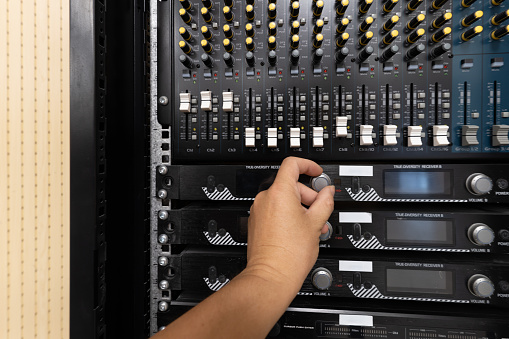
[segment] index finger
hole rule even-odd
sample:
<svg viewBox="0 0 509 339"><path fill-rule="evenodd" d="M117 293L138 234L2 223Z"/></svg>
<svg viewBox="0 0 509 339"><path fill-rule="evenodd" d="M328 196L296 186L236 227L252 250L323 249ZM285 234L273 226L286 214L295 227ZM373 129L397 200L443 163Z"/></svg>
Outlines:
<svg viewBox="0 0 509 339"><path fill-rule="evenodd" d="M275 182L285 182L294 184L299 180L299 175L304 174L311 176L317 176L321 174L323 170L318 164L310 160L301 158L293 157L288 157L284 159L276 177Z"/></svg>

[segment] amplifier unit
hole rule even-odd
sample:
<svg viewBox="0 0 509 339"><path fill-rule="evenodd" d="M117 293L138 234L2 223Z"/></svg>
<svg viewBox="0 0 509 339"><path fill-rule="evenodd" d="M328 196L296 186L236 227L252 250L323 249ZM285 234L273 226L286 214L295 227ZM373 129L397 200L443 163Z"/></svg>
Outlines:
<svg viewBox="0 0 509 339"><path fill-rule="evenodd" d="M291 305L275 325L268 335L268 338L327 338L404 339L442 338L451 339L509 339L509 326L507 319L494 315L472 315L468 317L448 314L447 316L438 316L421 311L416 314L397 310L390 313L380 312L378 307L377 312L360 310L354 306L338 308L306 307ZM197 303L174 301L168 311L158 313L158 324L160 331L168 324L193 307Z"/></svg>
<svg viewBox="0 0 509 339"><path fill-rule="evenodd" d="M299 294L330 297L435 302L492 305L502 307L509 307L509 265L496 260L487 261L477 257L461 258L449 253L447 257L437 253L429 253L425 258L415 253L409 253L404 257L391 257L369 256L359 252L354 255L344 254L324 255L323 251L306 279ZM227 248L223 252L210 251L199 248L189 248L177 256L172 256L165 266L160 266L159 279L167 281L159 286L166 286L172 290L180 290L184 292L211 293L223 287L246 267L246 252Z"/></svg>
<svg viewBox="0 0 509 339"><path fill-rule="evenodd" d="M402 164L393 165L323 165L323 175L312 178L301 175L301 181L318 191L328 185L334 185L336 188L335 201L382 202L455 202L460 203L509 202L509 165L469 164L420 165ZM266 189L272 184L279 166L264 165L250 166L239 165L199 166L162 166L158 166L157 185L157 196L163 200L163 205L168 203L170 199L193 200L252 200L259 191Z"/></svg>
<svg viewBox="0 0 509 339"><path fill-rule="evenodd" d="M441 208L437 206L424 210L415 208L381 209L372 209L341 206L340 210L334 211L328 221L329 231L321 237L320 247L354 249L460 252L509 253L509 226L507 222L509 213L503 210L467 209L454 210ZM215 206L191 205L179 210L159 211L158 232L161 244L234 245L246 245L249 211L249 206L245 204L241 206Z"/></svg>

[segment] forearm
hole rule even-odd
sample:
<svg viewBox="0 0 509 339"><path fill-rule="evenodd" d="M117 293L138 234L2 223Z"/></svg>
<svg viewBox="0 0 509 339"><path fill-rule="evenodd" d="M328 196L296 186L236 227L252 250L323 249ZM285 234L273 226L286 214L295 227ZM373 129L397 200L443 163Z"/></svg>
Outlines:
<svg viewBox="0 0 509 339"><path fill-rule="evenodd" d="M265 338L275 323L281 316L295 296L300 286L290 286L279 276L274 277L272 273L255 268L245 270L227 285L172 323L163 331L154 337L159 339L168 338Z"/></svg>

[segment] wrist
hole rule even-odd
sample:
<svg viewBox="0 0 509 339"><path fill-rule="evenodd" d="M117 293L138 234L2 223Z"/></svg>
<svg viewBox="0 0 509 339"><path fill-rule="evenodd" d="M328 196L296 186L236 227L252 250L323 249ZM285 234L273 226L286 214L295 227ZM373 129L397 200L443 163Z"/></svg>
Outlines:
<svg viewBox="0 0 509 339"><path fill-rule="evenodd" d="M241 272L240 276L255 280L259 283L278 291L279 295L285 295L292 300L301 288L305 277L301 277L294 274L290 274L265 263L250 262L245 270Z"/></svg>

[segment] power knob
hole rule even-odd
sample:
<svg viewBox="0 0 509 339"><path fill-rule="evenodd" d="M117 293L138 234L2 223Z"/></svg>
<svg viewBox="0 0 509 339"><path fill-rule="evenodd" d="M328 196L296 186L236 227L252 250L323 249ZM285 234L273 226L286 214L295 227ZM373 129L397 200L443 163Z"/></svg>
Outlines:
<svg viewBox="0 0 509 339"><path fill-rule="evenodd" d="M323 173L322 174L318 176L311 179L311 186L315 191L319 192L324 188L327 186L331 185L331 180L329 176L327 174Z"/></svg>
<svg viewBox="0 0 509 339"><path fill-rule="evenodd" d="M325 241L329 240L332 236L333 231L332 226L328 221L326 222L327 228L327 232L323 234L320 235L320 241Z"/></svg>
<svg viewBox="0 0 509 339"><path fill-rule="evenodd" d="M485 174L479 173L474 173L467 178L466 186L469 192L475 195L484 195L490 193L493 187L493 183L490 177L486 176Z"/></svg>
<svg viewBox="0 0 509 339"><path fill-rule="evenodd" d="M491 296L494 292L494 286L490 279L484 275L480 274L474 274L468 281L468 287L470 292L475 296L482 298L487 298Z"/></svg>
<svg viewBox="0 0 509 339"><path fill-rule="evenodd" d="M485 246L489 245L494 241L495 235L493 230L488 226L482 223L475 223L470 226L468 230L468 237L471 242L476 245L481 246Z"/></svg>
<svg viewBox="0 0 509 339"><path fill-rule="evenodd" d="M331 272L327 269L322 267L314 270L312 274L312 283L314 287L320 290L326 290L331 287L333 279Z"/></svg>

